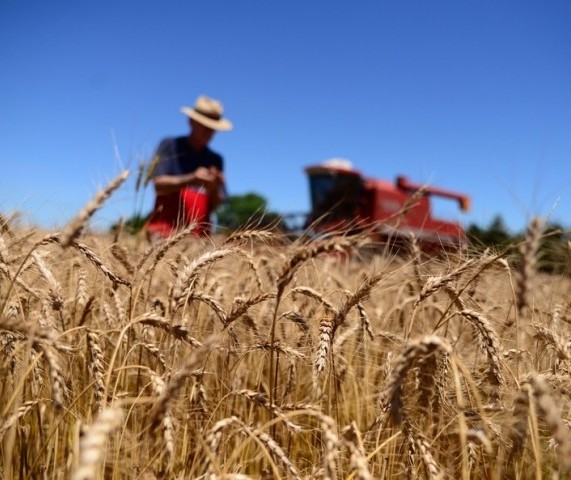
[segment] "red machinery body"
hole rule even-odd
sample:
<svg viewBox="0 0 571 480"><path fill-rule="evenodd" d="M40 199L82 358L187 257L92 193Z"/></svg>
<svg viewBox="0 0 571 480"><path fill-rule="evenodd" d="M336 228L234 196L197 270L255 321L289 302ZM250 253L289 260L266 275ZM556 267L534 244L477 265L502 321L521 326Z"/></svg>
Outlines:
<svg viewBox="0 0 571 480"><path fill-rule="evenodd" d="M458 201L461 209L465 211L469 209L470 201L468 196L435 187L412 183L405 177L398 177L394 183L382 180L364 178L360 172L352 167L348 162L330 161L323 164L308 167L305 169L309 179L312 205L312 211L309 218L312 228L318 232L342 229L359 230L366 230L379 237L395 239L407 237L412 233L426 247L433 249L457 248L466 242L465 232L459 223L434 218L431 211L430 196L438 196Z"/></svg>

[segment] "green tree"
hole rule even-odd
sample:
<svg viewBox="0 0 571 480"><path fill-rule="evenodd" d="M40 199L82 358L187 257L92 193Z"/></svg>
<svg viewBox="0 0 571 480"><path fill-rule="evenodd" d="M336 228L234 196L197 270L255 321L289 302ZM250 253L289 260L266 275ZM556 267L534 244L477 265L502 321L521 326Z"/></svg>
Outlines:
<svg viewBox="0 0 571 480"><path fill-rule="evenodd" d="M141 231L145 224L147 220L148 216L137 213L132 216L126 220L121 220L111 225L110 230L112 232L116 232L120 227L126 232L132 235L134 235Z"/></svg>
<svg viewBox="0 0 571 480"><path fill-rule="evenodd" d="M570 239L569 232L565 230L563 226L555 223L551 223L546 225L543 231L541 242L539 246L538 256L539 263L538 268L542 271L550 273L560 273L569 272L570 252L568 243Z"/></svg>
<svg viewBox="0 0 571 480"><path fill-rule="evenodd" d="M231 230L235 230L243 228L281 228L282 222L279 214L267 210L267 202L264 197L256 193L251 192L243 195L232 195L226 201L217 211L217 216L218 226L224 229Z"/></svg>
<svg viewBox="0 0 571 480"><path fill-rule="evenodd" d="M497 215L492 220L486 228L482 228L476 225L471 225L468 229L467 233L473 244L485 247L491 247L500 248L508 246L512 242L513 238L505 224L505 223L501 216Z"/></svg>

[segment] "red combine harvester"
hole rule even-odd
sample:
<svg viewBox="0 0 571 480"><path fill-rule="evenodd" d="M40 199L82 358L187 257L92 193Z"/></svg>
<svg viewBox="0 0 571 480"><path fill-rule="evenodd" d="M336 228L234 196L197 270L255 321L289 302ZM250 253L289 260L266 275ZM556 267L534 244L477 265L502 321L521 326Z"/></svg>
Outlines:
<svg viewBox="0 0 571 480"><path fill-rule="evenodd" d="M470 198L464 195L434 187L413 183L403 176L397 177L395 184L382 180L366 178L347 161L336 159L305 168L309 180L312 209L305 226L317 233L339 230L358 232L366 231L377 241L389 241L398 245L413 234L425 251L434 251L457 249L466 243L466 236L461 224L434 218L431 213L430 197L437 196L458 201L461 211L468 211L470 207Z"/></svg>

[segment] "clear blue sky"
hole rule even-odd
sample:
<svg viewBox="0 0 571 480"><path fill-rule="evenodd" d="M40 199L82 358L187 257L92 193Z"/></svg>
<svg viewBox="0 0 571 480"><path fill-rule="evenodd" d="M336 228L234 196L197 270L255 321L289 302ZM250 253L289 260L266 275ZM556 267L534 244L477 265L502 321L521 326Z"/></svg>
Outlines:
<svg viewBox="0 0 571 480"><path fill-rule="evenodd" d="M187 123L179 108L204 93L220 99L236 129L216 135L211 147L224 155L230 194L256 192L268 198L270 208L282 212L308 210L308 187L302 167L334 157L349 158L365 175L392 180L399 175L472 195L473 210L462 215L454 202L435 201L437 215L485 226L499 213L513 231L519 231L534 214L571 227L571 2L567 0L534 1L522 0L425 0L299 1L237 0L219 1L0 0L0 212L22 211L25 220L53 228L63 226L103 186L124 168L132 169L131 178L93 219L93 227L103 227L140 209L146 214L154 200L151 186L136 196L134 186L138 163L149 158L162 137L187 133Z"/></svg>

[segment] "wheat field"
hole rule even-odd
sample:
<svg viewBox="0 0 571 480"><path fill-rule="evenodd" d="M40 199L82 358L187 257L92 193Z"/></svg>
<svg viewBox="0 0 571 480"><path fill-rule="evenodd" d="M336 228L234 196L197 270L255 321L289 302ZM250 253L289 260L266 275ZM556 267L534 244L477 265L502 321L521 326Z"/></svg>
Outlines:
<svg viewBox="0 0 571 480"><path fill-rule="evenodd" d="M409 250L398 255L372 254L365 237L338 235L292 241L272 232L251 230L209 239L191 238L186 230L157 244L118 230L113 234L91 234L85 226L99 200L60 233L19 226L4 218L0 223L0 329L2 382L0 386L1 477L28 479L371 479L375 478L482 479L568 478L571 467L570 406L570 283L567 277L537 273L538 222L532 225L517 253L467 250L433 257L424 256L411 237Z"/></svg>

